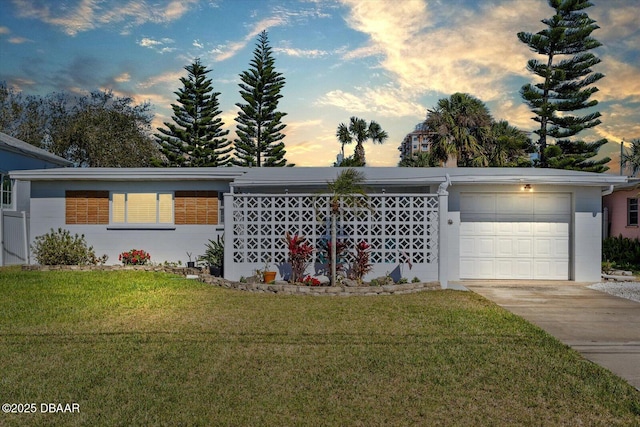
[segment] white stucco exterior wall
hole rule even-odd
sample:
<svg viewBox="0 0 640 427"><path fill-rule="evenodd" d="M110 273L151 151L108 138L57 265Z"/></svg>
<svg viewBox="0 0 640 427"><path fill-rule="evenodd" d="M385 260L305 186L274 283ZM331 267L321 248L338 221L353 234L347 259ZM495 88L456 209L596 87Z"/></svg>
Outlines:
<svg viewBox="0 0 640 427"><path fill-rule="evenodd" d="M580 187L574 190L573 205L572 250L573 254L572 279L578 282L600 282L601 274L602 240L602 202L601 189L592 187Z"/></svg>

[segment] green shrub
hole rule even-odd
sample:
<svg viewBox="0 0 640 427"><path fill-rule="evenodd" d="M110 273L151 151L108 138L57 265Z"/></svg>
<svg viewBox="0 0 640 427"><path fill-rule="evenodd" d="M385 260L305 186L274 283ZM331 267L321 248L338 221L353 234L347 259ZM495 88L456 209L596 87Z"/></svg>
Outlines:
<svg viewBox="0 0 640 427"><path fill-rule="evenodd" d="M97 258L92 246L87 246L84 235L79 236L77 233L73 237L68 230L59 228L55 232L52 228L50 233L36 237L32 246L32 250L38 263L42 265L95 265L99 263L104 264L108 258L105 254L101 258Z"/></svg>
<svg viewBox="0 0 640 427"><path fill-rule="evenodd" d="M616 267L625 269L640 270L640 240L637 238L633 239L625 238L621 236L606 238L603 242L602 260L616 265Z"/></svg>

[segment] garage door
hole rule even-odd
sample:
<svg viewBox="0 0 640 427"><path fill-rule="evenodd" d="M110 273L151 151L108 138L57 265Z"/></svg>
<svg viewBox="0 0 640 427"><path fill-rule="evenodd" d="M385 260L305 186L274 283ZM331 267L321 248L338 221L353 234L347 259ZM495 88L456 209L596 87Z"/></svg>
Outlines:
<svg viewBox="0 0 640 427"><path fill-rule="evenodd" d="M568 193L461 193L460 264L460 279L534 279L569 280L569 236L571 213L571 199Z"/></svg>

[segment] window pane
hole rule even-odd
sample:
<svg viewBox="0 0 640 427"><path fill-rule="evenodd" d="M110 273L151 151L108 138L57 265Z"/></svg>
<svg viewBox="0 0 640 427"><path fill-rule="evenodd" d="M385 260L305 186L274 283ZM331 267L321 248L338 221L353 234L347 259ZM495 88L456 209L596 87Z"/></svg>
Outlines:
<svg viewBox="0 0 640 427"><path fill-rule="evenodd" d="M628 225L638 226L638 201L637 197L632 199L628 199Z"/></svg>
<svg viewBox="0 0 640 427"><path fill-rule="evenodd" d="M12 182L8 176L0 173L1 181L1 187L2 199L1 203L6 206L10 206L11 204L12 186Z"/></svg>
<svg viewBox="0 0 640 427"><path fill-rule="evenodd" d="M156 223L157 200L156 193L127 193L127 223Z"/></svg>
<svg viewBox="0 0 640 427"><path fill-rule="evenodd" d="M121 193L112 193L112 223L125 223L125 194Z"/></svg>
<svg viewBox="0 0 640 427"><path fill-rule="evenodd" d="M173 206L172 194L159 194L159 202L158 206L159 208L158 223L173 223L172 205Z"/></svg>

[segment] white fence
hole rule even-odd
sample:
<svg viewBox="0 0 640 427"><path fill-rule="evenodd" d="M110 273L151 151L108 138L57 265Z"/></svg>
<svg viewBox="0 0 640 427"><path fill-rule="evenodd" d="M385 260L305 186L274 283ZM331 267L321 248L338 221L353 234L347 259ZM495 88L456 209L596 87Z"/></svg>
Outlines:
<svg viewBox="0 0 640 427"><path fill-rule="evenodd" d="M7 211L0 209L0 266L20 264L29 264L29 244L28 246L29 215L25 212Z"/></svg>
<svg viewBox="0 0 640 427"><path fill-rule="evenodd" d="M225 199L225 233L226 239L225 262L225 276L232 280L251 275L255 269L262 268L266 264L277 267L281 278L287 278L290 270L287 260L288 253L284 237L287 232L304 236L314 248L315 263L307 270L308 274L318 274L325 268L317 257L320 239L330 239L329 196L308 194L226 194ZM351 209L344 206L338 222L338 237L347 244L347 264L351 261L357 242L364 241L369 244L373 269L368 278L389 274L397 281L401 276L410 280L414 277L424 280L438 280L438 257L439 197L433 194L375 194L369 196L368 202L370 209L364 208Z"/></svg>

